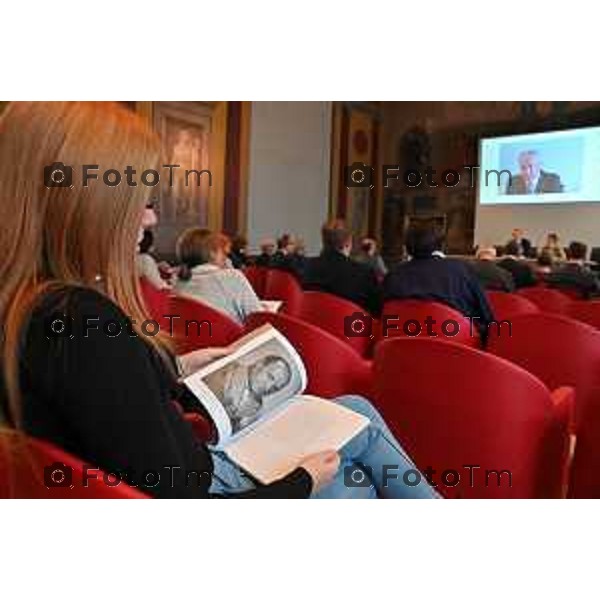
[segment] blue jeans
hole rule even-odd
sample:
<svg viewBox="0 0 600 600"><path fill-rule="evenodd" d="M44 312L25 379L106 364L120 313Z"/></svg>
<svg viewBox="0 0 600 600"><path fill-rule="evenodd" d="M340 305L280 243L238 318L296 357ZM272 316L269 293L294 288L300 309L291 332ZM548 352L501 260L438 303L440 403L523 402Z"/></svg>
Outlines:
<svg viewBox="0 0 600 600"><path fill-rule="evenodd" d="M342 396L336 402L369 418L370 425L346 444L340 451L341 465L333 481L316 492L310 497L317 498L390 498L423 499L440 498L435 491L418 471L395 438L376 409L364 398L357 396ZM213 452L214 469L211 492L217 494L233 494L253 488L255 483L221 452Z"/></svg>

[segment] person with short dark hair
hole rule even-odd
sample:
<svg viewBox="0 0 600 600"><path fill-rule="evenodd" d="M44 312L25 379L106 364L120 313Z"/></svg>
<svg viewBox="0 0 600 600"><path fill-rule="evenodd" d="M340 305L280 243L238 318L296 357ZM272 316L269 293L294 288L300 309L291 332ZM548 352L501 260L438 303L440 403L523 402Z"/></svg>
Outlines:
<svg viewBox="0 0 600 600"><path fill-rule="evenodd" d="M236 235L231 240L231 248L228 256L233 267L237 269L241 269L248 263L247 252L247 245L248 247L247 239L242 235Z"/></svg>
<svg viewBox="0 0 600 600"><path fill-rule="evenodd" d="M551 273L546 276L546 281L549 286L556 288L563 288L575 290L579 292L583 298L588 298L600 294L600 281L596 275L585 263L587 255L587 245L581 242L574 241L569 244L568 253L569 258L567 262L553 269Z"/></svg>
<svg viewBox="0 0 600 600"><path fill-rule="evenodd" d="M277 249L277 245L275 240L270 238L262 239L259 245L261 251L259 255L255 257L254 261L254 265L264 267L270 267L272 266Z"/></svg>
<svg viewBox="0 0 600 600"><path fill-rule="evenodd" d="M448 305L468 317L475 318L473 322L479 327L483 337L487 331L487 326L493 319L493 314L483 290L476 276L464 261L440 257L443 238L433 226L415 226L408 231L406 245L410 260L399 264L389 273L384 282L384 300L403 299L412 299L438 302Z"/></svg>
<svg viewBox="0 0 600 600"><path fill-rule="evenodd" d="M357 261L367 265L372 268L378 280L383 280L388 271L388 270L383 259L377 250L377 243L374 239L366 237L361 240L359 248L353 258Z"/></svg>
<svg viewBox="0 0 600 600"><path fill-rule="evenodd" d="M306 258L297 252L297 242L296 237L289 233L285 233L278 239L277 244L278 248L271 261L270 267L283 270L293 275L301 282L306 266Z"/></svg>
<svg viewBox="0 0 600 600"><path fill-rule="evenodd" d="M158 263L152 254L152 250L154 245L154 237L153 232L149 229L144 229L143 234L138 244L138 253L136 257L136 267L139 276L145 279L153 286L158 289L171 289L169 279L172 275L172 267L166 263ZM146 208L146 212L150 211L155 212L150 208ZM161 265L165 276L161 275Z"/></svg>
<svg viewBox="0 0 600 600"><path fill-rule="evenodd" d="M322 251L320 255L308 261L304 281L304 289L326 292L350 300L372 314L376 314L380 311L381 293L373 269L350 258L352 247L352 234L347 228L344 221L339 219L334 219L324 224L321 231L322 239Z"/></svg>
<svg viewBox="0 0 600 600"><path fill-rule="evenodd" d="M497 265L496 262L497 250L493 247L486 247L478 249L475 260L468 263L475 273L481 285L485 289L509 292L514 291L515 287L514 281L511 274Z"/></svg>
<svg viewBox="0 0 600 600"><path fill-rule="evenodd" d="M497 265L510 273L513 279L516 289L533 286L537 285L538 281L534 271L527 262L512 255L507 255L498 262Z"/></svg>
<svg viewBox="0 0 600 600"><path fill-rule="evenodd" d="M529 239L524 237L524 231L519 228L515 228L511 233L511 238L507 243L504 250L504 254L506 255L518 257L531 257L532 253L532 245Z"/></svg>

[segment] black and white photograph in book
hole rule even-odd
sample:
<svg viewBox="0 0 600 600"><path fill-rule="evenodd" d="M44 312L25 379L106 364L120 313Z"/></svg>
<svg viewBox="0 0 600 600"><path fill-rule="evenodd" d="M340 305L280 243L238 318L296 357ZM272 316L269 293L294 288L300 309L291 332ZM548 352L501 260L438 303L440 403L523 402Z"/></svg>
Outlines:
<svg viewBox="0 0 600 600"><path fill-rule="evenodd" d="M234 435L260 418L263 411L278 405L301 387L300 382L294 380L294 371L286 357L275 353L274 342L268 342L265 346L206 376L204 382L223 405L230 419Z"/></svg>

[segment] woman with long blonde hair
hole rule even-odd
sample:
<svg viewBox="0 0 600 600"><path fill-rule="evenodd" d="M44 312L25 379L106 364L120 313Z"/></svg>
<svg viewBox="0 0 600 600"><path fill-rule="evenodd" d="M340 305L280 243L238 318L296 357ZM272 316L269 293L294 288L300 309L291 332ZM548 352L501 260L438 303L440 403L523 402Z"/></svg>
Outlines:
<svg viewBox="0 0 600 600"><path fill-rule="evenodd" d="M339 487L329 484L337 474L340 458L333 450L304 458L292 473L268 486L256 486L233 465L198 442L172 402L181 391L169 342L143 328L146 316L135 269L136 246L140 238L145 207L153 188L143 183L145 170L147 183L155 180L150 170L158 170L159 141L146 122L123 107L113 103L26 102L12 103L0 118L0 195L0 405L6 426L49 441L106 471L121 474L125 480L158 497L200 497L234 495L261 497L306 497L322 488L324 495L340 495ZM353 462L405 461L376 412L362 399L351 398L347 403L371 416L373 423L360 440L353 440ZM228 349L209 349L181 357L180 368L189 373ZM427 485L394 491L411 496L436 496Z"/></svg>

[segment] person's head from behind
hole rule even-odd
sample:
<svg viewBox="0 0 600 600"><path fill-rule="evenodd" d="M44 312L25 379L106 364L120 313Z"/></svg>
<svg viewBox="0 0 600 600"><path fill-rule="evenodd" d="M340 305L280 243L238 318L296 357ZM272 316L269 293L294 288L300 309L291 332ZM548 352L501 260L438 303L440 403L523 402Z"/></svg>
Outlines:
<svg viewBox="0 0 600 600"><path fill-rule="evenodd" d="M585 243L577 241L573 241L569 244L568 251L568 256L570 260L582 262L586 260L587 256L587 246Z"/></svg>
<svg viewBox="0 0 600 600"><path fill-rule="evenodd" d="M158 222L158 216L156 212L156 202L154 199L146 203L146 206L142 218L141 226L144 231L149 230L157 226Z"/></svg>
<svg viewBox="0 0 600 600"><path fill-rule="evenodd" d="M375 256L377 249L377 244L375 240L371 238L366 237L361 240L360 247L361 252L365 255L371 257Z"/></svg>
<svg viewBox="0 0 600 600"><path fill-rule="evenodd" d="M349 256L352 249L352 233L347 229L344 221L340 219L334 219L323 224L321 232L323 249L327 251L335 251L343 254Z"/></svg>
<svg viewBox="0 0 600 600"><path fill-rule="evenodd" d="M519 168L521 175L527 184L533 182L538 176L540 172L540 164L538 152L531 150L520 153L518 158Z"/></svg>
<svg viewBox="0 0 600 600"><path fill-rule="evenodd" d="M477 260L490 261L494 261L497 256L497 251L495 247L491 246L482 247L477 250L476 257Z"/></svg>
<svg viewBox="0 0 600 600"><path fill-rule="evenodd" d="M246 237L242 235L237 235L232 238L231 243L232 252L240 254L245 254L247 250L248 242Z"/></svg>
<svg viewBox="0 0 600 600"><path fill-rule="evenodd" d="M442 250L442 237L435 226L431 224L419 224L411 227L408 231L406 237L406 248L409 255L414 259L428 258L432 256L433 252Z"/></svg>
<svg viewBox="0 0 600 600"><path fill-rule="evenodd" d="M180 278L185 280L191 278L191 269L200 265L211 264L223 268L226 264L229 245L229 239L222 234L211 232L210 230L201 228L190 228L182 233L179 237L176 244L176 252L178 260L181 264L182 268L180 274Z"/></svg>
<svg viewBox="0 0 600 600"><path fill-rule="evenodd" d="M559 237L557 233L548 233L546 239L546 246L549 247L553 248L560 247L560 242Z"/></svg>
<svg viewBox="0 0 600 600"><path fill-rule="evenodd" d="M270 238L266 238L261 241L259 245L262 254L269 256L273 256L276 251L277 245L275 240Z"/></svg>
<svg viewBox="0 0 600 600"><path fill-rule="evenodd" d="M294 236L289 233L284 233L279 239L277 243L278 249L281 252L286 255L294 254L296 250L296 240Z"/></svg>
<svg viewBox="0 0 600 600"><path fill-rule="evenodd" d="M94 287L118 304L133 321L135 330L146 318L135 268L135 261L142 230L142 222L151 189L143 184L107 186L100 177L88 181L87 188L82 185L83 164L98 164L98 173L131 165L138 173L159 167L159 140L145 121L118 104L100 102L14 102L9 105L0 118L0 176L3 197L0 206L0 317L4 330L0 351L6 389L12 409L12 420L19 423L18 349L21 332L33 307L47 290L73 286ZM160 351L164 349L158 335L150 338L139 331L139 337Z"/></svg>
<svg viewBox="0 0 600 600"><path fill-rule="evenodd" d="M253 394L258 397L266 396L282 390L290 383L292 375L291 369L289 365L283 358L273 355L268 355L255 363L250 367L248 379L250 388Z"/></svg>

